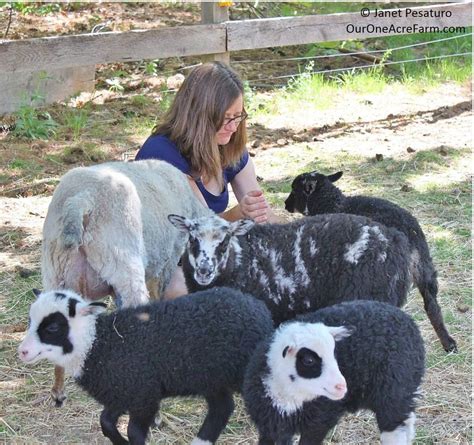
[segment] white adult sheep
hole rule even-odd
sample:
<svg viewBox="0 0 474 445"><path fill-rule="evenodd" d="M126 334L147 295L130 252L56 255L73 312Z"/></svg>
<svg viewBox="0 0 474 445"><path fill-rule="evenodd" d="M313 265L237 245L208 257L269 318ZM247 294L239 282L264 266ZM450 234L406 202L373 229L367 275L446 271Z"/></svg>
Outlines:
<svg viewBox="0 0 474 445"><path fill-rule="evenodd" d="M150 300L146 284L153 298L159 297L168 283L184 249L185 236L174 229L167 220L167 214L176 212L193 217L205 215L209 212L195 196L184 174L166 162L155 160L133 162L114 162L73 169L63 176L53 195L44 224L41 267L44 290L61 289L70 289L89 299L96 299L113 293L124 307L140 305ZM52 393L57 405L61 405L63 400L64 372L56 367L56 377Z"/></svg>

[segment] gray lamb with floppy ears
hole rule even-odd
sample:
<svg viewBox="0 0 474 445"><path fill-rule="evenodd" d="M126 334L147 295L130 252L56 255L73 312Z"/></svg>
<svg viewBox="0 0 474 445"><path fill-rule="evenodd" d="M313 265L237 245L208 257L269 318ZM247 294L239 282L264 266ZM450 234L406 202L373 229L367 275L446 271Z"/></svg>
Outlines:
<svg viewBox="0 0 474 445"><path fill-rule="evenodd" d="M182 259L186 284L191 291L223 285L235 288L251 294L265 302L269 308L276 324L307 312L347 300L368 299L383 301L396 306L403 306L411 284L408 243L406 237L399 232L360 216L340 214L304 218L288 224L272 224L256 225L250 220L242 220L231 223L215 215L193 219L170 214L169 219L177 228L188 235L187 250Z"/></svg>
<svg viewBox="0 0 474 445"><path fill-rule="evenodd" d="M292 190L285 202L285 208L290 212L297 212L307 215L314 215L332 213L345 213L368 217L388 227L394 227L406 235L409 241L411 258L411 266L413 279L423 298L425 309L432 325L444 348L448 352L457 350L456 342L449 334L443 320L442 312L437 300L438 286L436 272L425 236L416 218L406 210L387 200L374 197L362 196L345 196L339 188L333 184L343 175L341 171L327 176L315 171L297 176L292 183Z"/></svg>
<svg viewBox="0 0 474 445"><path fill-rule="evenodd" d="M246 407L259 432L260 438L259 445L289 445L296 432L301 434L299 445L321 445L326 435L346 412L354 412L360 409L368 409L374 412L380 432L382 445L410 445L415 437L415 407L418 390L424 373L424 347L422 338L414 321L400 309L383 303L372 301L355 301L340 304L298 317L296 321L285 322L273 335L258 346L248 365L244 383L243 396Z"/></svg>
<svg viewBox="0 0 474 445"><path fill-rule="evenodd" d="M162 301L132 308L128 308L109 314L100 314L106 306L98 302L87 302L72 291L52 291L40 294L30 309L30 322L27 335L19 347L19 358L26 363L34 363L44 358L66 369L79 385L104 407L100 419L103 434L116 445L129 444L117 430L117 421L122 414L129 413L128 438L131 444L138 445L144 444L150 427L158 411L162 399L177 396L200 396L206 399L209 411L192 445L212 445L226 425L234 407L233 393L241 390L247 363L257 344L273 332L273 325L270 313L263 303L236 290L224 288L215 288L169 301Z"/></svg>

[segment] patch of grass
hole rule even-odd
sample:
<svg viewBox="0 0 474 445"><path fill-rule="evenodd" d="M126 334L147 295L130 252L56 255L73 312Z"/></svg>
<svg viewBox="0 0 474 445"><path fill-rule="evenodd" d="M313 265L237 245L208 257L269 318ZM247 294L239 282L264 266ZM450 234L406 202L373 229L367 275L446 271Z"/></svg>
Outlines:
<svg viewBox="0 0 474 445"><path fill-rule="evenodd" d="M153 105L153 99L143 94L137 94L139 95L135 95L130 98L131 105L134 107L138 107L144 109Z"/></svg>
<svg viewBox="0 0 474 445"><path fill-rule="evenodd" d="M33 161L22 159L14 159L14 160L10 162L9 167L10 169L19 170L26 170L30 171L31 170L36 170L38 169L38 165Z"/></svg>
<svg viewBox="0 0 474 445"><path fill-rule="evenodd" d="M17 275L8 275L4 273L0 273L0 281L4 283L9 282L8 293L8 297L2 302L3 306L0 312L0 325L20 323L27 323L29 307L36 297L34 295L31 290L34 288L41 288L41 278L38 270L38 272L26 278L22 278Z"/></svg>
<svg viewBox="0 0 474 445"><path fill-rule="evenodd" d="M69 109L63 116L63 124L61 127L61 133L70 135L73 140L78 140L82 132L86 127L88 123L89 117L89 112L85 109Z"/></svg>
<svg viewBox="0 0 474 445"><path fill-rule="evenodd" d="M58 124L51 116L49 112L39 110L30 105L23 104L15 114L16 120L13 134L18 137L30 139L47 139L56 134Z"/></svg>
<svg viewBox="0 0 474 445"><path fill-rule="evenodd" d="M103 161L108 157L105 151L94 143L82 143L66 147L63 151L61 158L64 162L71 164L72 163L80 162L80 160L85 160L91 162L99 162Z"/></svg>

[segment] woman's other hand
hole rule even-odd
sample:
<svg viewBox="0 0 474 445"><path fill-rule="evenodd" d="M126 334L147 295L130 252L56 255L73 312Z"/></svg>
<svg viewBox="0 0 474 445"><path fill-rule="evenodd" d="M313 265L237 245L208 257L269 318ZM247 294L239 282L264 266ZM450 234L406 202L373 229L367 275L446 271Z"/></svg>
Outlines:
<svg viewBox="0 0 474 445"><path fill-rule="evenodd" d="M239 204L241 212L244 218L248 218L253 220L258 223L263 223L267 222L268 218L268 214L269 206L261 190L253 190L248 192L247 192L241 200Z"/></svg>

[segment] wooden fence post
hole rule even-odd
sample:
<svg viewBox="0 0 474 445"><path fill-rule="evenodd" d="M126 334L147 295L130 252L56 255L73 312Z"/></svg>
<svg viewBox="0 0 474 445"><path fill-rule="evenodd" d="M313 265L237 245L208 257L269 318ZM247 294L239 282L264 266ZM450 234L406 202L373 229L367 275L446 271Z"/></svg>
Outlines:
<svg viewBox="0 0 474 445"><path fill-rule="evenodd" d="M201 23L206 24L221 23L229 20L229 15L228 6L220 6L219 3L227 3L225 2L201 2ZM220 61L230 65L230 52L226 51L227 52L213 54L204 56L205 61Z"/></svg>

